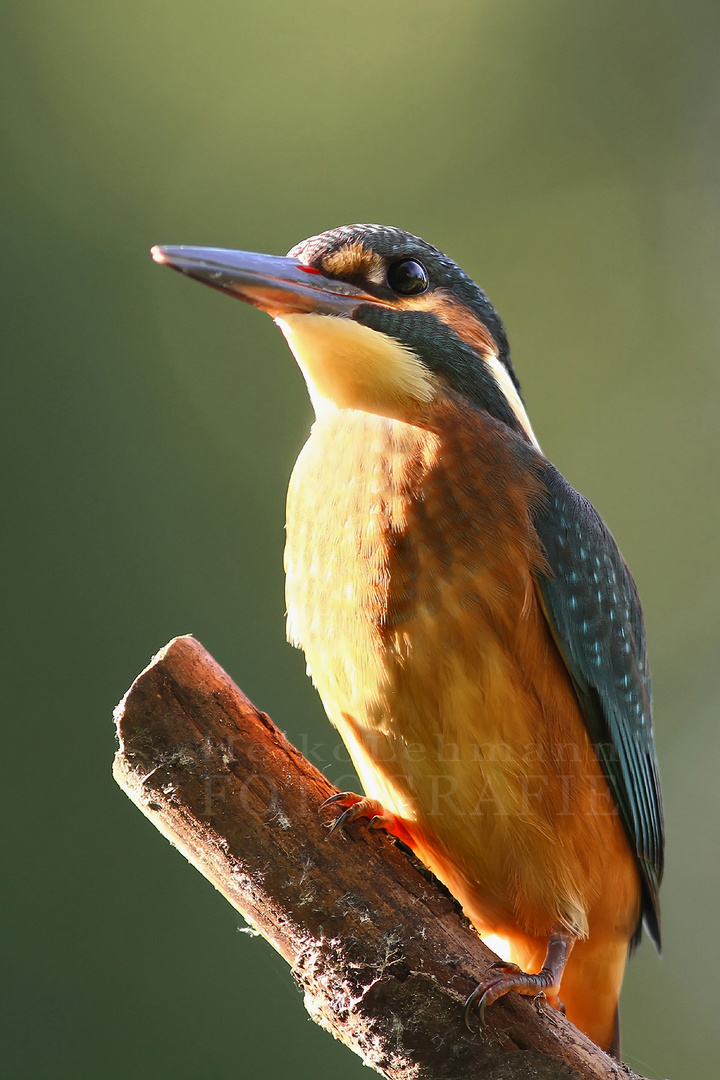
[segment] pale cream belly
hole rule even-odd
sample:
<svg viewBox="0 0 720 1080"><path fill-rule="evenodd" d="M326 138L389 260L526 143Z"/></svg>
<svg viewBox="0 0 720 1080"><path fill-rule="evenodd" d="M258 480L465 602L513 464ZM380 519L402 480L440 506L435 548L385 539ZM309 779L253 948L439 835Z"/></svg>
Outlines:
<svg viewBox="0 0 720 1080"><path fill-rule="evenodd" d="M569 683L539 612L529 566L492 522L492 512L466 472L462 490L456 490L446 476L462 470L461 463L445 463L439 437L397 421L329 409L319 417L294 469L288 496L286 561L288 637L305 651L309 669L330 718L340 732L366 791L404 821L419 855L453 892L482 933L523 933L533 940L562 925L585 934L602 889L604 852L610 865L625 842ZM630 903L625 891L607 917L625 935Z"/></svg>

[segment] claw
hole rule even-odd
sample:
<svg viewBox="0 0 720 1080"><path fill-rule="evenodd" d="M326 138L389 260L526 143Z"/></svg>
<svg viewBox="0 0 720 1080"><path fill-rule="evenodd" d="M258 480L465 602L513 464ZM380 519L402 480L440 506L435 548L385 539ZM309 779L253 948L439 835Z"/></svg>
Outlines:
<svg viewBox="0 0 720 1080"><path fill-rule="evenodd" d="M354 801L360 801L362 797L352 792L338 792L329 797L321 803L318 809L321 809L329 805L331 805L341 801L351 799Z"/></svg>
<svg viewBox="0 0 720 1080"><path fill-rule="evenodd" d="M540 1015L546 1015L541 1004L544 998L553 1004L559 990L563 971L574 942L574 936L565 931L556 931L550 936L545 963L538 974L526 974L515 964L499 960L489 966L484 978L466 1000L464 1011L464 1022L469 1031L473 1031L470 1021L472 1013L477 1009L480 1028L484 1026L486 1008L511 990L533 998Z"/></svg>
<svg viewBox="0 0 720 1080"><path fill-rule="evenodd" d="M470 1022L473 1008L476 1000L474 996L475 992L474 992L466 1000L463 1012L463 1018L465 1026L469 1032L474 1034L474 1030Z"/></svg>
<svg viewBox="0 0 720 1080"><path fill-rule="evenodd" d="M521 969L518 965L511 962L508 962L501 960L489 964L488 970L498 970L508 974L523 974Z"/></svg>
<svg viewBox="0 0 720 1080"><path fill-rule="evenodd" d="M330 828L326 837L327 841L337 829L353 819L353 815L352 813L353 807L351 807L346 810L335 820Z"/></svg>
<svg viewBox="0 0 720 1080"><path fill-rule="evenodd" d="M465 1026L471 1031L470 1017L473 1011L477 1010L480 1031L485 1025L485 1017L486 1009L498 999L512 989L519 989L519 979L512 975L499 975L495 978L488 979L480 983L466 1001L464 1011Z"/></svg>

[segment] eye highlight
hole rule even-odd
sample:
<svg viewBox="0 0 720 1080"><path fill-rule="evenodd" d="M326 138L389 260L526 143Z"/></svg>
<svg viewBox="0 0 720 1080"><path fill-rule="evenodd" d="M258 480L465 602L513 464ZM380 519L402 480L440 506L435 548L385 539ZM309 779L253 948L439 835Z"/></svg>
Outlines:
<svg viewBox="0 0 720 1080"><path fill-rule="evenodd" d="M429 285L429 279L425 267L417 260L408 258L400 260L390 265L387 271L387 282L394 291L402 295L416 295L426 291Z"/></svg>

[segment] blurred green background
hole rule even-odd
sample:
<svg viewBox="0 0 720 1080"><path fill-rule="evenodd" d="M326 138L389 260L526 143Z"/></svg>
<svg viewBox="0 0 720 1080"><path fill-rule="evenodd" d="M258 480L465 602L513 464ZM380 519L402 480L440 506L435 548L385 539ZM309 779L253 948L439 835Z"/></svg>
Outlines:
<svg viewBox="0 0 720 1080"><path fill-rule="evenodd" d="M130 804L111 779L112 707L153 653L176 633L194 632L242 686L337 782L348 771L297 653L284 643L282 553L286 479L312 419L302 380L278 331L259 313L153 265L147 251L154 242L216 245L282 253L304 236L353 220L395 223L436 243L482 283L505 318L535 429L548 456L603 512L635 573L646 608L669 833L662 961L646 943L630 967L622 1002L627 1061L648 1076L707 1080L717 1069L720 949L718 844L720 749L718 514L720 89L720 7L715 0L445 0L439 3L219 0L22 0L0 12L2 301L5 578L4 838L11 898L3 918L8 958L2 976L5 1074L9 1079L365 1077L361 1062L310 1022L284 964L264 942L236 932L241 920Z"/></svg>

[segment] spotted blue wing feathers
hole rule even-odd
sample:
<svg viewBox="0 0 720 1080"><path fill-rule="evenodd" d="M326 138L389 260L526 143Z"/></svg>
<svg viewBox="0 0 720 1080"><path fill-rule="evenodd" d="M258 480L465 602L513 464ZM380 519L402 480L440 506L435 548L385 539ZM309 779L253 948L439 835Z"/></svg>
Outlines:
<svg viewBox="0 0 720 1080"><path fill-rule="evenodd" d="M549 463L544 468L543 480L548 491L548 501L536 511L535 525L546 555L548 571L537 578L545 613L581 703L590 736L616 802L624 826L636 856L642 884L642 916L632 943L638 942L643 924L659 949L660 943L658 892L663 872L664 839L662 806L657 761L653 742L650 685L642 611L635 584L610 532L590 503L577 493Z"/></svg>

